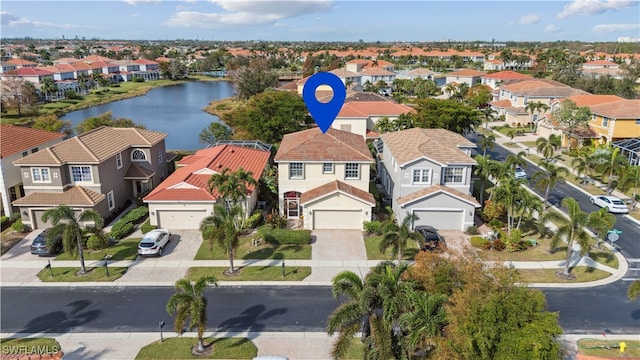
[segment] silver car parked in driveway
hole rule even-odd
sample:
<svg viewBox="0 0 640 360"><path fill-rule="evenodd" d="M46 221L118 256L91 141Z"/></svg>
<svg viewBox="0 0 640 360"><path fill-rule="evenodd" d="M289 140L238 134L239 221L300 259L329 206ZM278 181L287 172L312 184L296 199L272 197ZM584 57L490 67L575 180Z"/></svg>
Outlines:
<svg viewBox="0 0 640 360"><path fill-rule="evenodd" d="M171 234L169 230L163 229L155 229L145 234L141 240L138 246L138 254L144 256L161 256L164 248L171 238Z"/></svg>

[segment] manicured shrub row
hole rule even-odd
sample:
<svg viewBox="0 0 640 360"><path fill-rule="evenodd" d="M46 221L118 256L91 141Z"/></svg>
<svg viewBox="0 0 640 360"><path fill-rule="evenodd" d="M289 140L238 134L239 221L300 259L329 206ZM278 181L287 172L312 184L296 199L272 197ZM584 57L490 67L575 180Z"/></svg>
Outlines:
<svg viewBox="0 0 640 360"><path fill-rule="evenodd" d="M139 208L132 209L121 218L114 223L111 230L111 236L118 240L122 239L133 232L134 225L139 223L148 216L148 207L137 207Z"/></svg>
<svg viewBox="0 0 640 360"><path fill-rule="evenodd" d="M120 219L119 221L130 222L134 224L138 224L139 223L148 216L149 211L147 207L142 206L131 210Z"/></svg>
<svg viewBox="0 0 640 360"><path fill-rule="evenodd" d="M310 244L312 239L310 230L301 230L279 229L270 229L267 225L258 229L258 233L266 243L279 245L286 244L294 244L299 245L306 244Z"/></svg>
<svg viewBox="0 0 640 360"><path fill-rule="evenodd" d="M107 237L106 236L102 236L96 235L94 234L89 237L86 243L87 248L90 250L100 250L105 249L109 246L109 242Z"/></svg>
<svg viewBox="0 0 640 360"><path fill-rule="evenodd" d="M152 230L157 229L157 226L152 225L151 226L150 221L149 219L145 222L144 222L140 229L143 234L145 234L151 231Z"/></svg>
<svg viewBox="0 0 640 360"><path fill-rule="evenodd" d="M131 222L120 222L120 220L113 225L111 229L111 233L110 233L113 238L117 240L123 239L127 236L133 232L134 226Z"/></svg>

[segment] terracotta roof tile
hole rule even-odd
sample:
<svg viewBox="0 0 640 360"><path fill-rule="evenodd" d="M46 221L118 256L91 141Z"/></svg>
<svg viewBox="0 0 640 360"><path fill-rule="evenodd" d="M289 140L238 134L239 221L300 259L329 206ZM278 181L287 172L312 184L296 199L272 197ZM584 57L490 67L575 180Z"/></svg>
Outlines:
<svg viewBox="0 0 640 360"><path fill-rule="evenodd" d="M456 71L449 73L446 74L446 76L450 76L477 77L481 76L486 75L486 72L479 71L471 69L461 69L463 70Z"/></svg>
<svg viewBox="0 0 640 360"><path fill-rule="evenodd" d="M476 164L475 160L463 152L459 147L475 147L475 144L471 142L459 134L445 129L431 129L413 128L410 129L382 134L381 137L385 145L391 152L398 163L402 166L407 163L420 158L425 157L443 164Z"/></svg>
<svg viewBox="0 0 640 360"><path fill-rule="evenodd" d="M503 80L526 79L532 79L532 77L531 76L512 71L501 71L482 76L482 78L490 79Z"/></svg>
<svg viewBox="0 0 640 360"><path fill-rule="evenodd" d="M50 131L42 130L19 126L7 125L0 125L0 158L5 158L11 155L25 151L47 142L64 138L65 134Z"/></svg>
<svg viewBox="0 0 640 360"><path fill-rule="evenodd" d="M339 192L358 199L372 206L375 206L375 200L372 194L338 180L336 180L307 191L300 196L300 204L303 205L317 199Z"/></svg>
<svg viewBox="0 0 640 360"><path fill-rule="evenodd" d="M275 162L290 161L334 161L338 162L343 161L347 162L356 161L372 162L373 159L364 139L361 135L330 128L324 135L318 127L298 132L284 135L278 151L275 157Z"/></svg>
<svg viewBox="0 0 640 360"><path fill-rule="evenodd" d="M634 99L632 100L628 99L612 102L591 106L590 105L591 112L597 114L602 115L613 118L640 119L640 99Z"/></svg>
<svg viewBox="0 0 640 360"><path fill-rule="evenodd" d="M380 101L365 102L363 101L351 101L353 102L348 102L343 105L337 117L339 118L346 117L366 117L379 115L382 116L398 116L402 114L416 112L413 108L403 104L399 104L389 101L384 102Z"/></svg>
<svg viewBox="0 0 640 360"><path fill-rule="evenodd" d="M435 194L440 193L440 192L449 194L453 196L461 199L477 207L481 206L477 200L473 197L460 191L446 186L440 185L434 185L412 193L408 195L397 199L397 203L401 205Z"/></svg>
<svg viewBox="0 0 640 360"><path fill-rule="evenodd" d="M577 104L576 105L581 107L586 106L590 106L624 100L624 99L618 96L614 95L602 95L586 94L581 95L577 95L571 96L567 98Z"/></svg>
<svg viewBox="0 0 640 360"><path fill-rule="evenodd" d="M45 206L65 204L71 206L94 206L104 200L106 196L102 194L86 189L80 186L75 186L67 189L62 192L39 192L31 193L13 202L14 206Z"/></svg>

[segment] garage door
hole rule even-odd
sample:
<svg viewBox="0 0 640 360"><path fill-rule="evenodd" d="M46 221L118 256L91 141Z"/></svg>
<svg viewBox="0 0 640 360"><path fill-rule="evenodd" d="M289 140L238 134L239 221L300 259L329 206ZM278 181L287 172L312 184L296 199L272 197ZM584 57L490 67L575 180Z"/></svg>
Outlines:
<svg viewBox="0 0 640 360"><path fill-rule="evenodd" d="M173 210L166 210L162 211L157 211L158 215L158 228L175 229L198 229L200 225L201 220L207 216L207 212L203 210L194 211L184 210L179 211Z"/></svg>
<svg viewBox="0 0 640 360"><path fill-rule="evenodd" d="M52 227L51 219L50 218L48 222L45 222L41 219L43 214L46 210L33 210L32 213L32 219L33 223L32 225L33 229L44 229Z"/></svg>
<svg viewBox="0 0 640 360"><path fill-rule="evenodd" d="M463 209L457 210L415 210L414 213L420 218L415 223L415 225L430 225L439 230L463 230Z"/></svg>
<svg viewBox="0 0 640 360"><path fill-rule="evenodd" d="M354 229L361 230L363 225L362 210L314 210L313 214L314 218L314 229Z"/></svg>

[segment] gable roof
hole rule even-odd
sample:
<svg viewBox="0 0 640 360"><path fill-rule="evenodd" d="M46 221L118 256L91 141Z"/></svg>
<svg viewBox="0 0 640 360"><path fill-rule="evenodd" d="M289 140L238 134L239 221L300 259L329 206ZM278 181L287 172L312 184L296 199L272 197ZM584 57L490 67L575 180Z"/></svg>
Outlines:
<svg viewBox="0 0 640 360"><path fill-rule="evenodd" d="M13 202L14 206L47 206L64 204L71 206L77 206L92 207L104 200L107 196L80 186L74 186L64 190L63 192L37 192L31 193Z"/></svg>
<svg viewBox="0 0 640 360"><path fill-rule="evenodd" d="M117 128L102 126L54 145L46 149L16 160L13 164L20 165L61 165L67 163L93 163L97 164L112 157L117 153L131 147L151 147L166 138L167 134L150 130L134 128Z"/></svg>
<svg viewBox="0 0 640 360"><path fill-rule="evenodd" d="M301 205L303 205L317 199L325 197L335 193L342 193L375 207L375 200L372 194L338 180L333 181L307 191L301 195L299 200Z"/></svg>
<svg viewBox="0 0 640 360"><path fill-rule="evenodd" d="M65 134L49 131L36 129L25 127L9 125L0 125L0 158L5 158L11 155L31 149L41 144L58 139L64 138Z"/></svg>
<svg viewBox="0 0 640 360"><path fill-rule="evenodd" d="M366 117L379 115L382 116L398 116L405 113L416 112L413 108L403 104L399 104L391 101L351 101L343 104L341 109L336 118L347 117Z"/></svg>
<svg viewBox="0 0 640 360"><path fill-rule="evenodd" d="M439 193L445 193L460 199L464 201L477 207L481 206L477 200L473 197L458 190L442 185L435 185L428 187L412 193L406 196L397 199L397 203L402 206L402 205Z"/></svg>
<svg viewBox="0 0 640 360"><path fill-rule="evenodd" d="M532 77L528 75L523 74L513 71L508 70L510 71L501 71L489 74L482 76L482 78L499 80L503 80L528 79L532 79Z"/></svg>
<svg viewBox="0 0 640 360"><path fill-rule="evenodd" d="M501 87L501 90L508 91L514 94L520 95L539 96L548 96L567 97L575 95L588 94L590 93L582 90L576 89L562 83L553 80L545 79L530 79L528 80L517 80L505 82Z"/></svg>
<svg viewBox="0 0 640 360"><path fill-rule="evenodd" d="M616 95L603 95L585 94L580 95L576 95L568 97L567 99L573 101L576 105L581 107L586 106L590 106L624 100L623 98ZM559 99L557 102L561 102Z"/></svg>
<svg viewBox="0 0 640 360"><path fill-rule="evenodd" d="M226 168L233 172L242 167L247 172L252 172L254 178L257 182L262 175L263 171L269 160L271 153L267 151L232 145L220 145L199 150L193 155L180 161L180 166L173 173L146 196L143 201L216 201L219 196L218 191L209 192L207 188L208 181L213 173L220 173ZM249 187L249 192L253 191L253 187Z"/></svg>
<svg viewBox="0 0 640 360"><path fill-rule="evenodd" d="M322 161L355 162L372 162L373 159L365 141L361 135L332 128L329 128L327 132L323 134L319 128L315 127L310 129L288 134L284 136L274 160L277 162L288 161Z"/></svg>
<svg viewBox="0 0 640 360"><path fill-rule="evenodd" d="M447 73L446 76L454 76L473 77L477 77L485 75L486 73L484 72L471 69L464 69L456 71L449 73Z"/></svg>
<svg viewBox="0 0 640 360"><path fill-rule="evenodd" d="M384 144L392 154L398 163L402 166L417 159L425 157L443 164L476 164L475 160L463 152L459 147L475 147L476 145L459 134L445 129L431 129L413 128L400 131L387 133L381 135Z"/></svg>
<svg viewBox="0 0 640 360"><path fill-rule="evenodd" d="M613 118L640 119L640 99L625 99L617 101L605 103L597 105L590 106L591 112L597 114L602 115Z"/></svg>

